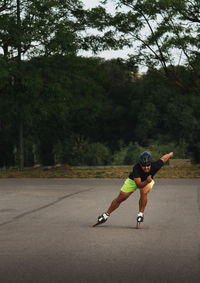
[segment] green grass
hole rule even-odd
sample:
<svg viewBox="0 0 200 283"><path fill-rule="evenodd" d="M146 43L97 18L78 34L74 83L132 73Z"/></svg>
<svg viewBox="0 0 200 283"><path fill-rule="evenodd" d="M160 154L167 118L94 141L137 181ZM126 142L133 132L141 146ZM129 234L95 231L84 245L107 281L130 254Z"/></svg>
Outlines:
<svg viewBox="0 0 200 283"><path fill-rule="evenodd" d="M132 166L96 166L88 167L90 166L79 167L75 167L63 166L58 168L52 167L43 167L35 169L33 168L25 168L22 172L15 168L7 169L0 169L0 178L127 178L132 169ZM156 174L156 178L200 178L200 165L192 165L188 167L183 167L165 166Z"/></svg>

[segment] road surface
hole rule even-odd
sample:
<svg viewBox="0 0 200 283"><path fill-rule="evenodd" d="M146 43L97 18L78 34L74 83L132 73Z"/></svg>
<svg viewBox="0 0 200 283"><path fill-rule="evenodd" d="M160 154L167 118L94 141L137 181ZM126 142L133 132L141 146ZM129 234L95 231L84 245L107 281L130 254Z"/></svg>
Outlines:
<svg viewBox="0 0 200 283"><path fill-rule="evenodd" d="M157 179L153 190L149 195L148 203L145 213L145 220L140 230L135 229L139 195L138 190L113 213L105 224L93 228L92 225L98 216L106 210L113 198L117 196L120 188L124 180L116 179L0 179L0 282L33 283L125 283L131 282L142 283L200 283L200 179Z"/></svg>

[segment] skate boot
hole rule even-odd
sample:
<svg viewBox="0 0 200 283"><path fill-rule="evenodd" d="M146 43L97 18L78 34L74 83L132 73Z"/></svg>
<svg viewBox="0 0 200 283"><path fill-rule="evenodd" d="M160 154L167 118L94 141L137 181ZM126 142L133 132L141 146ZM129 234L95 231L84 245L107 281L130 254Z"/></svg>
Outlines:
<svg viewBox="0 0 200 283"><path fill-rule="evenodd" d="M110 215L108 213L104 213L98 217L98 221L92 226L94 227L100 224L105 223Z"/></svg>
<svg viewBox="0 0 200 283"><path fill-rule="evenodd" d="M140 227L140 223L143 222L144 218L144 214L141 212L139 212L137 216L137 229L141 228Z"/></svg>

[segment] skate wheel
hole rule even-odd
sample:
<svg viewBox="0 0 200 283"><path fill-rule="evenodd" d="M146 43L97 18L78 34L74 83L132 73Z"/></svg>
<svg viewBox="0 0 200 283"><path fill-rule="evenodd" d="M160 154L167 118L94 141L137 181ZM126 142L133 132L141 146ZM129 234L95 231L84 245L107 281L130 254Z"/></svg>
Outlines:
<svg viewBox="0 0 200 283"><path fill-rule="evenodd" d="M93 224L93 227L97 226L99 223L100 222L97 222Z"/></svg>
<svg viewBox="0 0 200 283"><path fill-rule="evenodd" d="M136 228L139 229L140 227L140 222L137 222Z"/></svg>

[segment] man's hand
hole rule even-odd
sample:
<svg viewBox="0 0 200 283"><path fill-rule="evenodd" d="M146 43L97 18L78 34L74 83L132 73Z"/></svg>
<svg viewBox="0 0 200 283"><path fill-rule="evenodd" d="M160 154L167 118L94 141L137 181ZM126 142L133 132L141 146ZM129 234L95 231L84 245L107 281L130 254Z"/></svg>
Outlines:
<svg viewBox="0 0 200 283"><path fill-rule="evenodd" d="M147 180L148 183L151 183L152 179L152 177L153 176L149 175L146 180Z"/></svg>
<svg viewBox="0 0 200 283"><path fill-rule="evenodd" d="M171 153L166 154L160 158L165 164L173 155L173 152L169 152Z"/></svg>

